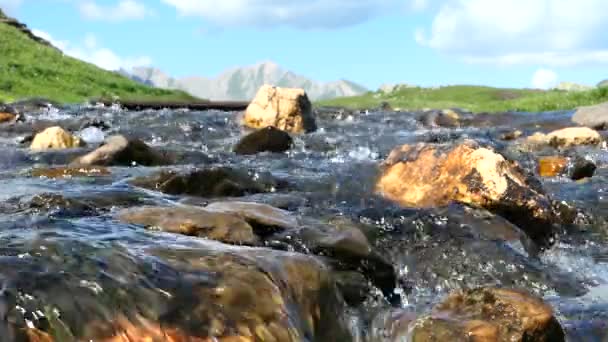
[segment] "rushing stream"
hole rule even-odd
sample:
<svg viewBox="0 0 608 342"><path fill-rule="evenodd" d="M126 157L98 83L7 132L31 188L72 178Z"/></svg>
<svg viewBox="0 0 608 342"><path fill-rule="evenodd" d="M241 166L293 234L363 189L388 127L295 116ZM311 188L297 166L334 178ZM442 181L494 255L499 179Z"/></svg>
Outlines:
<svg viewBox="0 0 608 342"><path fill-rule="evenodd" d="M407 336L387 333L387 326L395 326L404 315L424 312L454 289L492 285L521 288L543 297L553 307L570 341L608 341L608 225L603 221L608 214L608 151L602 147L579 147L567 152L592 159L598 168L593 178L575 182L565 177L539 178L547 194L580 212L576 224L566 227L549 250L540 252L509 222L486 211L457 205L434 209L405 209L372 194L381 163L395 146L417 142L448 142L466 138L484 141L531 172L536 172L536 156L556 154L546 149L526 154L514 148L517 143L500 140L500 135L518 128L526 134L571 126L570 112L478 115L461 128L427 128L409 112L352 112L325 110L317 113L317 132L294 137L295 145L288 153L239 156L231 151L243 133L237 113L180 111L123 111L117 108L74 107L28 112L24 123L0 124L0 331L3 341L23 339L22 329L28 327L46 331L58 341L85 340L120 341L108 339L120 329L128 330L157 323L190 336L242 336L253 332L269 341L284 341L297 336L308 341L405 341ZM288 211L296 226L277 233L265 232L261 239L245 247L194 237L148 230L116 219L120 210L145 206L203 206L219 200L264 203ZM153 147L173 155L176 162L166 167L113 167L98 175L59 178L37 177L34 170L65 165L103 141L104 137L118 133L141 139ZM133 185L133 179L152 176L160 170L188 171L197 168L226 168L247 175L259 189L232 197L171 195ZM55 124L72 131L90 143L88 148L32 153L21 141L32 133Z"/></svg>

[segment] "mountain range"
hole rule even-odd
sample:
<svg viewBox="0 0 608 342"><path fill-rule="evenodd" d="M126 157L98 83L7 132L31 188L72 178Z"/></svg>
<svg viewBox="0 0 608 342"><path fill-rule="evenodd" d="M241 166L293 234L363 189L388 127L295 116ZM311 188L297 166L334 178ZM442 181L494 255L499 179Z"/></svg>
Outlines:
<svg viewBox="0 0 608 342"><path fill-rule="evenodd" d="M347 96L356 96L368 92L366 88L353 82L342 80L331 82L318 82L284 69L275 63L271 62L264 62L249 66L230 69L213 78L195 76L191 77L175 78L168 75L159 69L148 67L136 67L129 71L121 70L122 74L134 80L157 88L183 90L196 97L213 100L249 101L254 97L257 91L262 85L267 84L283 87L303 88L312 100L321 100Z"/></svg>

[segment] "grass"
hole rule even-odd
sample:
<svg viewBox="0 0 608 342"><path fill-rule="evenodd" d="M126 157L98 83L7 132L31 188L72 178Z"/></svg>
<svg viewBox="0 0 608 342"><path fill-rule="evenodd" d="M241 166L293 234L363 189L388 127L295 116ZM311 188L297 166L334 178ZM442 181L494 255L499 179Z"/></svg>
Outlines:
<svg viewBox="0 0 608 342"><path fill-rule="evenodd" d="M7 102L30 97L42 97L61 103L80 103L92 98L109 98L128 99L132 101L192 101L199 100L184 92L154 88L138 83L116 73L101 69L93 65L70 57L53 48L37 43L15 28L0 22L0 101Z"/></svg>
<svg viewBox="0 0 608 342"><path fill-rule="evenodd" d="M563 110L573 109L580 106L597 104L608 101L608 88L602 88L579 92L569 92L554 90L546 91L527 89L507 89L477 86L448 86L437 88L408 88L389 93L377 92L369 92L361 96L337 98L331 100L319 101L316 105L327 106L336 106L359 109L374 108L380 106L383 102L387 102L394 108L406 110L421 110L427 108L439 109L446 108L461 108L476 112L493 112L510 111L533 112Z"/></svg>

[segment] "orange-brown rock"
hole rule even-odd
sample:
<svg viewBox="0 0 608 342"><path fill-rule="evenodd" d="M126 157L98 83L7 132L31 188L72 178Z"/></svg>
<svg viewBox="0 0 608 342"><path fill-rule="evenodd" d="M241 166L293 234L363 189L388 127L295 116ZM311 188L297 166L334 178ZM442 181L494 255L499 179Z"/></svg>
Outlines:
<svg viewBox="0 0 608 342"><path fill-rule="evenodd" d="M17 119L17 115L10 113L0 112L0 123L11 122L16 120Z"/></svg>
<svg viewBox="0 0 608 342"><path fill-rule="evenodd" d="M534 189L518 165L507 160L501 155L488 148L481 147L471 140L454 146L437 144L404 145L393 150L385 162L383 171L376 185L376 192L389 199L408 207L424 208L444 206L456 201L477 207L483 207L502 215L525 230L534 240L541 241L551 235L551 224L555 219L550 202L540 189Z"/></svg>
<svg viewBox="0 0 608 342"><path fill-rule="evenodd" d="M62 128L57 126L46 129L35 136L31 144L30 149L33 150L64 149L74 148L82 146L83 142L79 138L74 136Z"/></svg>
<svg viewBox="0 0 608 342"><path fill-rule="evenodd" d="M57 178L86 177L105 176L112 174L107 168L101 167L57 167L55 168L45 168L33 169L30 174L34 177Z"/></svg>
<svg viewBox="0 0 608 342"><path fill-rule="evenodd" d="M458 342L499 342L503 341L518 342L560 342L565 341L564 333L550 306L539 299L525 292L517 290L492 288L485 288L458 292L450 295L445 301L434 308L431 314L418 320L413 324L412 337L413 342L449 341Z"/></svg>
<svg viewBox="0 0 608 342"><path fill-rule="evenodd" d="M308 97L303 89L287 88L281 88L265 85L259 89L256 96L250 104L247 109L242 120L243 125L252 128L258 129L271 126L287 132L296 133L310 132L316 130L316 125L312 110L312 106Z"/></svg>
<svg viewBox="0 0 608 342"><path fill-rule="evenodd" d="M569 161L567 157L553 156L548 157L543 157L539 159L539 163L538 172L541 177L554 177L558 176L562 174L566 171Z"/></svg>

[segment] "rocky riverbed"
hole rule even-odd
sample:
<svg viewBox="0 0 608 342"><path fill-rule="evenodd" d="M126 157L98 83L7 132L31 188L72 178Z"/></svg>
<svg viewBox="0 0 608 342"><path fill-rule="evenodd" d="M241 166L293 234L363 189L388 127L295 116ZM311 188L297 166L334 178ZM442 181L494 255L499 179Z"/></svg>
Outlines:
<svg viewBox="0 0 608 342"><path fill-rule="evenodd" d="M607 152L602 131L558 131L572 126L572 112L480 114L444 111L418 113L321 108L314 110L314 127L305 120L297 135L267 128L241 141L251 131L241 126L242 112L167 110L128 111L117 107L90 106L50 107L32 106L0 123L0 251L0 334L5 341L424 341L605 341L608 337Z"/></svg>

